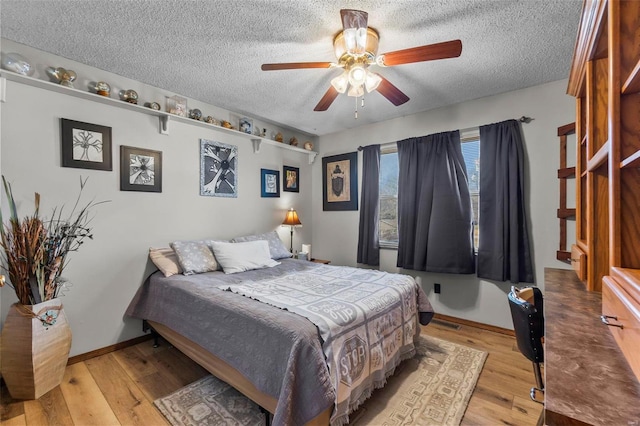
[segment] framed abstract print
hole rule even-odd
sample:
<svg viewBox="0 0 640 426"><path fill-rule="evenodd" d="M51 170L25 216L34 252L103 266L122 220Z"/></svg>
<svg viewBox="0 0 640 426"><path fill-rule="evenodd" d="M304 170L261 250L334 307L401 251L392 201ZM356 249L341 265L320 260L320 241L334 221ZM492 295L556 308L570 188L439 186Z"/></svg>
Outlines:
<svg viewBox="0 0 640 426"><path fill-rule="evenodd" d="M261 169L261 197L280 197L279 171L266 169Z"/></svg>
<svg viewBox="0 0 640 426"><path fill-rule="evenodd" d="M200 196L226 197L237 198L238 164L238 150L237 146L221 143L204 139L200 139Z"/></svg>
<svg viewBox="0 0 640 426"><path fill-rule="evenodd" d="M283 166L283 191L290 192L299 192L299 168L287 166Z"/></svg>
<svg viewBox="0 0 640 426"><path fill-rule="evenodd" d="M154 150L125 146L120 146L120 191L162 192L162 152Z"/></svg>
<svg viewBox="0 0 640 426"><path fill-rule="evenodd" d="M61 131L62 167L68 167L99 170L112 171L112 151L111 128L104 126L61 118Z"/></svg>
<svg viewBox="0 0 640 426"><path fill-rule="evenodd" d="M323 211L339 211L358 210L357 158L357 152L342 154L322 158L323 194Z"/></svg>

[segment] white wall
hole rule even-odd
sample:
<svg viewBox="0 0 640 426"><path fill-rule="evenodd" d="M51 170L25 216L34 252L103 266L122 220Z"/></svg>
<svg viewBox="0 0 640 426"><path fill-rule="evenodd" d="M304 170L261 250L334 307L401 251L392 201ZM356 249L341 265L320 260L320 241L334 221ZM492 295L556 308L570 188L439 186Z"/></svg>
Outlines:
<svg viewBox="0 0 640 426"><path fill-rule="evenodd" d="M277 229L286 246L289 247L289 229L280 226L288 207L297 208L303 226L294 232L294 249L311 240L312 208L311 167L307 155L263 144L259 153L254 153L250 140L211 129L172 121L169 136L158 134L158 118L9 81L7 85L6 100L1 109L1 171L12 184L22 217L33 212L33 193L37 191L42 195L41 213L48 215L53 206L72 205L78 192L80 176L89 177L84 198L111 201L96 208L93 222L94 240L86 242L78 253L71 253L71 262L63 275L74 284L62 299L73 333L72 355L81 354L141 335L141 321L123 317L124 313L135 292L153 268L147 258L149 247L167 246L171 241L182 239L216 238L225 239L240 235ZM112 127L113 172L61 167L60 117ZM239 149L238 198L203 197L199 195L199 138L236 145ZM160 150L163 154L163 193L123 192L119 190L119 150L122 145ZM281 198L260 198L260 168L282 170L283 164L300 168L300 193L281 192ZM16 299L12 290L6 286L0 290L3 320L9 307ZM76 64L72 65L105 81L121 82L121 77ZM69 61L42 54L42 63L58 63L62 65ZM152 93L154 89L137 82L143 93ZM34 50L16 50L33 58ZM202 104L205 113L216 108ZM3 40L3 51L10 44Z"/></svg>
<svg viewBox="0 0 640 426"><path fill-rule="evenodd" d="M556 261L556 251L559 240L559 223L556 217L559 195L557 172L559 165L559 141L556 127L575 121L574 99L565 94L567 81L563 80L521 90L475 100L440 109L374 124L320 137L320 157L354 151L360 145L393 142L407 138L498 122L525 115L535 118L530 124L523 124L527 170L526 174L527 202L537 285L543 286L543 267L568 268L567 264ZM421 277L423 286L436 312L447 315L506 328L513 328L506 297L511 284L481 280L472 275L435 274L403 270L403 272ZM317 161L313 168L314 199L313 248L315 257L329 259L335 264L356 266L359 212L322 212L322 178L321 161ZM396 250L381 250L381 270L396 272ZM441 294L433 293L433 283L443 284ZM575 241L575 235L569 234L569 241ZM362 157L359 157L360 176Z"/></svg>

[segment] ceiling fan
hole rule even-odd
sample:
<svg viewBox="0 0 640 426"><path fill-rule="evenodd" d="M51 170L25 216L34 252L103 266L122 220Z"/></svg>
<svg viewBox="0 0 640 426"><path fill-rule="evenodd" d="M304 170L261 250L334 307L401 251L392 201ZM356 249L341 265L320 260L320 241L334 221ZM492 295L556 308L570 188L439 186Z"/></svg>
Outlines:
<svg viewBox="0 0 640 426"><path fill-rule="evenodd" d="M333 42L337 62L302 62L263 64L261 70L266 71L314 68L344 68L343 73L331 80L331 86L316 106L313 111L326 111L339 94L347 92L347 96L358 97L364 95L365 89L368 93L376 90L396 106L406 103L410 99L407 95L382 76L369 70L370 66L376 65L384 67L426 61L459 57L462 50L462 44L460 40L454 40L385 53L377 55L379 35L376 30L367 26L368 13L364 11L349 9L340 10L343 26L343 30L336 35Z"/></svg>

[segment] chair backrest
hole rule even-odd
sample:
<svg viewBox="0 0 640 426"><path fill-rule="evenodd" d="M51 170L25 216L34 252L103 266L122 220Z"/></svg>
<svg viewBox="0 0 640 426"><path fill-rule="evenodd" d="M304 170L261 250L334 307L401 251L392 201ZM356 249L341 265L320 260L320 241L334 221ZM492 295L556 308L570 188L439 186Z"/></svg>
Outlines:
<svg viewBox="0 0 640 426"><path fill-rule="evenodd" d="M520 290L514 287L512 287L508 297L518 348L525 357L534 362L543 362L544 358L544 351L542 341L544 333L543 298L540 289L536 287L532 287Z"/></svg>

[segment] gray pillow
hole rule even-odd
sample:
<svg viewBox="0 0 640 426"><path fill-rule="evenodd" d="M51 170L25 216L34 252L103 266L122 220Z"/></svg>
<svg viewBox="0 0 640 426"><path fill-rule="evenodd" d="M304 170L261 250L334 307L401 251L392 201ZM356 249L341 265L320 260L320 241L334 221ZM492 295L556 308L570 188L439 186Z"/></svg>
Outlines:
<svg viewBox="0 0 640 426"><path fill-rule="evenodd" d="M184 275L189 275L217 270L221 269L210 247L210 240L193 240L191 241L176 241L171 243L171 246L175 252Z"/></svg>
<svg viewBox="0 0 640 426"><path fill-rule="evenodd" d="M275 260L292 257L289 251L280 239L276 231L275 230L268 233L251 235L247 236L233 238L232 242L236 243L239 242L244 242L262 240L268 241L271 258Z"/></svg>

